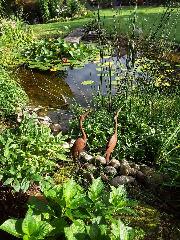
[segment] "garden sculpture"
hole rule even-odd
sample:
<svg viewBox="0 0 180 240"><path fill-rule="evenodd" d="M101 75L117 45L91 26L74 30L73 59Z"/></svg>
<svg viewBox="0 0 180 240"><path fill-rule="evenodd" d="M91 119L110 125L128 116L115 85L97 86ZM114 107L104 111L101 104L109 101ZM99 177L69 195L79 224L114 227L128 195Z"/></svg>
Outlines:
<svg viewBox="0 0 180 240"><path fill-rule="evenodd" d="M85 118L89 113L91 111L89 111L84 114L80 116L80 129L82 133L82 137L77 138L72 147L71 151L73 159L74 160L79 160L80 153L83 151L86 145L87 139L87 137L82 125L84 120L85 120Z"/></svg>
<svg viewBox="0 0 180 240"><path fill-rule="evenodd" d="M115 131L113 135L110 139L108 143L107 142L106 151L105 157L107 165L109 162L110 156L114 149L117 143L117 127L118 125L117 120L119 113L121 109L116 112L118 113L116 113L114 118L115 122Z"/></svg>

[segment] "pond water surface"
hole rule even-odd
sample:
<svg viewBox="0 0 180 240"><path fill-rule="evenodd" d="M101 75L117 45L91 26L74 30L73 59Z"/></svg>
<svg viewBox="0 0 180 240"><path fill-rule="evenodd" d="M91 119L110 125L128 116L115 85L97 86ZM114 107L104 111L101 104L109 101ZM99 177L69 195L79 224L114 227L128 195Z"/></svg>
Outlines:
<svg viewBox="0 0 180 240"><path fill-rule="evenodd" d="M36 106L40 105L44 107L57 109L61 108L62 109L68 104L75 100L75 101L83 106L88 106L93 97L99 90L103 95L107 93L110 79L109 74L109 68L113 74L115 66L117 69L117 59L114 57L103 60L101 63L90 63L86 64L83 68L73 69L67 69L67 72L43 72L35 70L23 68L19 68L16 72L16 74L21 84L25 90L29 97L31 105ZM123 64L125 67L126 59L126 55L121 60L120 64ZM112 85L112 93L116 93L116 89L115 85ZM111 76L111 81L114 81L115 77Z"/></svg>

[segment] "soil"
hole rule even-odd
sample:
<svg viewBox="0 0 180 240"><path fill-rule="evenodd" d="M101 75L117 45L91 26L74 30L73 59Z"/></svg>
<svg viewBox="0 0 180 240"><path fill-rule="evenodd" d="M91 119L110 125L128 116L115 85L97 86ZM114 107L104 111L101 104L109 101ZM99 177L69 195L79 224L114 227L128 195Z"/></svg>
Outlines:
<svg viewBox="0 0 180 240"><path fill-rule="evenodd" d="M1 182L0 184L0 224L1 224L6 220L10 218L20 218L24 217L25 214L27 209L26 206L27 201L28 197L27 194L23 193L15 193L8 187L3 186ZM11 236L3 231L0 231L0 240L16 240L17 238Z"/></svg>

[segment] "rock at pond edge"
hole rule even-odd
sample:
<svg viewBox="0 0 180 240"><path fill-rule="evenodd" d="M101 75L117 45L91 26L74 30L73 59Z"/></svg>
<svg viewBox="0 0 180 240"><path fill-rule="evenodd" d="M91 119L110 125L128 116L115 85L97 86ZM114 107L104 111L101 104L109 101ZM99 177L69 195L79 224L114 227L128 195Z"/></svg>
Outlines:
<svg viewBox="0 0 180 240"><path fill-rule="evenodd" d="M135 180L136 179L130 176L125 176L121 175L123 176L118 176L112 179L110 182L111 185L117 187L120 185L128 184L134 182Z"/></svg>

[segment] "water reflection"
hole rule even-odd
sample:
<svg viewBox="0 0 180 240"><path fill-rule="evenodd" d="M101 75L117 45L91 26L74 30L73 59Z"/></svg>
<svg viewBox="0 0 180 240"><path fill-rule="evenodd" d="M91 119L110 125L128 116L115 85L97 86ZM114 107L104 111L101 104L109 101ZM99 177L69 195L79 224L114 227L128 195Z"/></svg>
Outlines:
<svg viewBox="0 0 180 240"><path fill-rule="evenodd" d="M29 97L31 105L36 106L40 105L44 107L55 108L60 108L65 106L68 101L68 99L73 97L73 94L69 86L65 81L63 77L58 76L57 73L51 72L42 72L29 69L21 68L20 68L16 71L16 75L20 81L21 86L22 85Z"/></svg>
<svg viewBox="0 0 180 240"><path fill-rule="evenodd" d="M83 68L75 69L68 69L66 75L62 76L62 73L48 72L42 72L34 70L22 68L19 68L16 73L21 83L28 95L30 99L30 103L35 106L39 105L50 108L63 108L65 105L70 103L74 100L79 103L83 106L87 106L90 102L94 95L95 95L99 92L104 95L108 93L109 89L109 85L111 84L111 92L113 95L116 91L116 85L112 84L114 83L118 75L122 74L122 66L125 67L126 63L126 55L119 60L115 57L110 57L102 60L98 63L90 63L86 64ZM85 83L86 81L93 83L89 85Z"/></svg>

